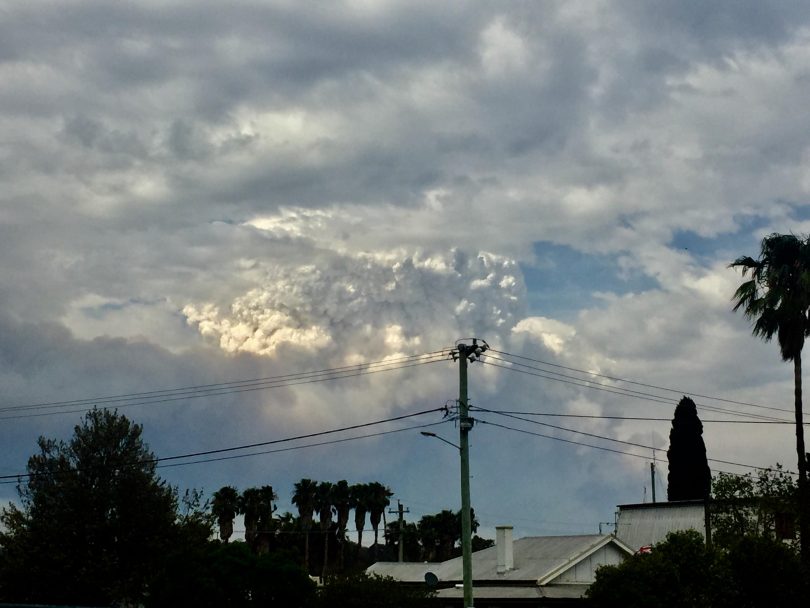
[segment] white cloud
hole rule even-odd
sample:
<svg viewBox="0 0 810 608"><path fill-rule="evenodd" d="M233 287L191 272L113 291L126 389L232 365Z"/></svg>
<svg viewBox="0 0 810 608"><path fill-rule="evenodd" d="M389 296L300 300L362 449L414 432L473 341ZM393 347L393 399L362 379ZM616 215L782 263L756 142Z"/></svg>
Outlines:
<svg viewBox="0 0 810 608"><path fill-rule="evenodd" d="M542 317L529 317L519 321L514 327L512 331L516 333L523 332L539 338L544 346L553 352L558 355L563 352L566 344L576 333L576 329L569 325L555 320Z"/></svg>
<svg viewBox="0 0 810 608"><path fill-rule="evenodd" d="M481 58L484 70L492 77L498 77L509 73L522 71L526 66L529 59L529 53L526 44L517 32L510 29L504 18L496 18L481 34Z"/></svg>

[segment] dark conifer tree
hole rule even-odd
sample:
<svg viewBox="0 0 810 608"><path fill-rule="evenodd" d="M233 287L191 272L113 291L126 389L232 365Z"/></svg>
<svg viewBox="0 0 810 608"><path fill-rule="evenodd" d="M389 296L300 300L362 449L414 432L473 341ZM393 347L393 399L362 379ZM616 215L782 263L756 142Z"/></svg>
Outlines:
<svg viewBox="0 0 810 608"><path fill-rule="evenodd" d="M696 405L692 399L684 396L676 407L670 434L670 445L667 455L669 463L668 484L668 501L698 499L706 499L709 495L711 484L711 475L707 460L706 449L702 435L703 427L697 413Z"/></svg>

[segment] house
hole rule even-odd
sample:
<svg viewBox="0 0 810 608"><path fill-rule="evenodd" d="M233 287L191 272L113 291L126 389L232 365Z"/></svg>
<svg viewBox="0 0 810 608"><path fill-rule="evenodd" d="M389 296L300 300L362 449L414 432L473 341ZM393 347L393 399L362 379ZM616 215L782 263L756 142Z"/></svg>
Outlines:
<svg viewBox="0 0 810 608"><path fill-rule="evenodd" d="M705 501L700 500L681 501L618 505L617 510L615 536L635 552L642 548L664 541L668 533L678 531L695 530L705 537L706 523Z"/></svg>
<svg viewBox="0 0 810 608"><path fill-rule="evenodd" d="M496 530L496 546L472 553L472 564L475 605L482 608L498 608L504 606L546 606L578 603L590 584L595 580L595 571L600 565L617 564L633 552L626 544L612 535L593 535L530 537L512 540L512 526L498 526ZM366 569L369 573L390 576L406 584L425 584L427 573L432 573L438 580L437 588L438 606L457 607L462 605L463 593L462 558L458 557L444 562L419 564L411 563L379 562Z"/></svg>

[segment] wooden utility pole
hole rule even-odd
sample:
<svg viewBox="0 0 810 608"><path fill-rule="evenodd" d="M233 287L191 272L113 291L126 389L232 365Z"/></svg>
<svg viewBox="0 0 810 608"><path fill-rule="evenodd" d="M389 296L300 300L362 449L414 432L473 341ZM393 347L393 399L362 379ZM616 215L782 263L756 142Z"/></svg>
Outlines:
<svg viewBox="0 0 810 608"><path fill-rule="evenodd" d="M409 513L409 509L403 507L399 498L397 501L399 507L395 510L389 510L390 514L398 514L399 542L398 540L398 562L404 562L404 513Z"/></svg>
<svg viewBox="0 0 810 608"><path fill-rule="evenodd" d="M488 349L488 345L482 340L480 345L478 340L474 338L471 345L457 343L457 356L459 364L459 418L459 441L461 484L462 561L463 575L463 608L473 608L472 564L471 555L472 551L471 544L472 531L470 489L469 448L468 435L474 424L474 420L469 415L467 372L468 362L475 362L484 351Z"/></svg>

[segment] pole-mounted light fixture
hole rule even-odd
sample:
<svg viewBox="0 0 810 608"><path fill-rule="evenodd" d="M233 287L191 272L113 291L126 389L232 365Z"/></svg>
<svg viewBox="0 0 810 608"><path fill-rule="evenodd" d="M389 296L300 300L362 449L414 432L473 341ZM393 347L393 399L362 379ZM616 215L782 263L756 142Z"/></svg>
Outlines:
<svg viewBox="0 0 810 608"><path fill-rule="evenodd" d="M420 431L420 434L426 437L431 437L439 440L449 445L458 450L462 450L460 446L432 432Z"/></svg>

